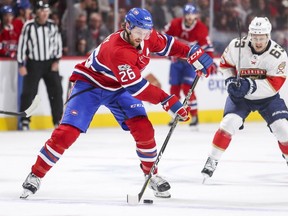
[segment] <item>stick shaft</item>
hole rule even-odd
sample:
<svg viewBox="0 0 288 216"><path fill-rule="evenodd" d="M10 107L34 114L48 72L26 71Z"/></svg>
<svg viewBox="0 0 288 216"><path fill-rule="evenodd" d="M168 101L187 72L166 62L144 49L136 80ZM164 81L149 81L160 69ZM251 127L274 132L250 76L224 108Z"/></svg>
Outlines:
<svg viewBox="0 0 288 216"><path fill-rule="evenodd" d="M26 115L26 113L24 112L13 112L0 110L0 114L10 115L17 116L25 117Z"/></svg>
<svg viewBox="0 0 288 216"><path fill-rule="evenodd" d="M241 31L239 18L237 18L237 28L239 36L239 40L238 55L238 67L236 81L237 79L237 86L241 85L240 84L240 76L241 70L241 66L240 62L241 64L240 58L241 60L241 47L242 43L241 38Z"/></svg>
<svg viewBox="0 0 288 216"><path fill-rule="evenodd" d="M145 181L139 194L138 195L138 201L139 203L143 195L152 176L159 163L163 153L164 153L165 150L168 143L173 132L176 127L179 120L179 116L177 115L175 118L162 146L152 167L151 168L149 173ZM187 105L188 101L190 98L195 88L200 77L197 74L187 94L183 103L184 106Z"/></svg>

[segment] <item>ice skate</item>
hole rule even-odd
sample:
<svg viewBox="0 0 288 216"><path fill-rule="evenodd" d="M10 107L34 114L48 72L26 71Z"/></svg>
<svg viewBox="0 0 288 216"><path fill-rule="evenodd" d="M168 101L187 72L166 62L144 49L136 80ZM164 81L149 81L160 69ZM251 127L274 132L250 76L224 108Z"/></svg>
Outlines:
<svg viewBox="0 0 288 216"><path fill-rule="evenodd" d="M25 199L32 194L35 194L38 189L40 188L41 182L41 178L38 177L31 172L27 177L23 184L22 185L23 189L24 189L22 194L20 196L21 199Z"/></svg>
<svg viewBox="0 0 288 216"><path fill-rule="evenodd" d="M218 162L217 160L213 159L210 157L209 156L202 171L200 172L202 173L204 178L202 183L204 184L206 180L207 179L211 177L212 177L213 174L217 166Z"/></svg>
<svg viewBox="0 0 288 216"><path fill-rule="evenodd" d="M171 196L170 192L168 191L170 188L170 184L164 179L158 175L153 175L150 180L149 185L149 186L153 191L155 197L164 198L170 198Z"/></svg>
<svg viewBox="0 0 288 216"><path fill-rule="evenodd" d="M197 127L198 125L198 116L196 115L197 116L192 116L191 118L191 122L189 124L190 127Z"/></svg>

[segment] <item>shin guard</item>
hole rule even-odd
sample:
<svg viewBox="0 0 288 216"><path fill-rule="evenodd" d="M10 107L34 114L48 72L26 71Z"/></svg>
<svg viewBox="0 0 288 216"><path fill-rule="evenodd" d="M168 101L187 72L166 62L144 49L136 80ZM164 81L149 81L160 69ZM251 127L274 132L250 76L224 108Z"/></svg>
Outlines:
<svg viewBox="0 0 288 216"><path fill-rule="evenodd" d="M231 135L224 131L220 129L217 129L219 130L215 133L213 141L213 145L210 153L209 156L215 160L219 161L221 157L224 152L228 147L231 141Z"/></svg>
<svg viewBox="0 0 288 216"><path fill-rule="evenodd" d="M157 156L157 150L155 141L154 136L154 129L151 123L146 116L142 116L126 120L125 122L130 130L131 135L133 136L136 143L136 151L139 158L141 162L141 167L144 173L145 174L149 174L151 168ZM154 174L158 172L156 169Z"/></svg>
<svg viewBox="0 0 288 216"><path fill-rule="evenodd" d="M44 177L47 172L53 167L63 154L65 150L69 148L76 140L80 134L80 130L72 126L68 125L61 125L55 129L52 134L50 139L47 140L47 141L40 151L35 164L32 167L32 172L37 176L41 178Z"/></svg>

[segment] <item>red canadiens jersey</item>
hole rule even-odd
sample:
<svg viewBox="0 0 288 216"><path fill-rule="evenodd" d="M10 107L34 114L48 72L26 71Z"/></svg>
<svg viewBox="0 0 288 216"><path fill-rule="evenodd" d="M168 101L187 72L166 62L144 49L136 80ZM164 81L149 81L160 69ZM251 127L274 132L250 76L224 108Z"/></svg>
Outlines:
<svg viewBox="0 0 288 216"><path fill-rule="evenodd" d="M6 26L1 30L0 35L0 55L14 58L16 54L17 51L18 37L17 33L16 33L13 25L8 25L10 26Z"/></svg>
<svg viewBox="0 0 288 216"><path fill-rule="evenodd" d="M188 29L184 24L184 18L179 17L181 18L176 18L171 21L170 23L165 26L165 33L166 33L174 37L190 46L196 44L196 43L201 46L201 48L205 50L212 58L213 56L214 48L209 38L208 29L205 24L198 20L190 27Z"/></svg>
<svg viewBox="0 0 288 216"><path fill-rule="evenodd" d="M73 82L77 80L84 80L89 82L98 87L111 91L117 91L123 89L127 90L131 95L141 100L147 101L156 104L162 101L168 95L158 88L149 84L149 82L141 76L141 72L145 69L150 60L150 53L156 53L162 56L176 56L182 58L186 58L189 48L188 46L175 40L172 36L162 34L153 30L148 40L143 40L138 48L136 48L123 39L123 29L110 35L93 51L86 61L76 65L73 73L70 79Z"/></svg>
<svg viewBox="0 0 288 216"><path fill-rule="evenodd" d="M13 25L15 29L15 31L17 35L18 39L17 37L17 42L20 36L21 32L21 31L24 25L25 21L24 22L19 18L15 18L13 21Z"/></svg>

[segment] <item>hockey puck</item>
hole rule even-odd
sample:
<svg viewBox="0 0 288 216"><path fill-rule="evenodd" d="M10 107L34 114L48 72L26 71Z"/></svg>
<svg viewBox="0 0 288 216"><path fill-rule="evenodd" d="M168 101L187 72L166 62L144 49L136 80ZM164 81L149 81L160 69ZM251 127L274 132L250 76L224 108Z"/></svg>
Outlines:
<svg viewBox="0 0 288 216"><path fill-rule="evenodd" d="M143 203L148 204L153 204L153 200L148 199L144 199L143 202Z"/></svg>

